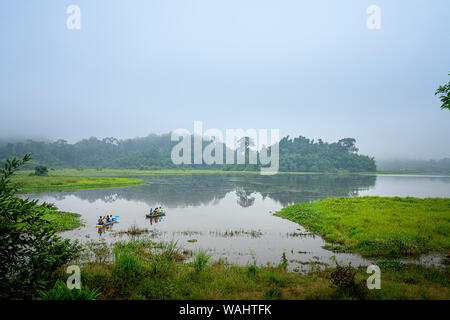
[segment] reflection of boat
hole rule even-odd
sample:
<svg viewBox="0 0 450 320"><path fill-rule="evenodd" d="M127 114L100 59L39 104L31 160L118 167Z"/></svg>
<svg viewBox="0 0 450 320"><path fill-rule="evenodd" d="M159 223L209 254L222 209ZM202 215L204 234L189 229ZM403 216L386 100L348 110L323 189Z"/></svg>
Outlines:
<svg viewBox="0 0 450 320"><path fill-rule="evenodd" d="M156 217L165 216L166 212L165 210L162 211L155 214L146 214L147 219L148 218L152 218Z"/></svg>
<svg viewBox="0 0 450 320"><path fill-rule="evenodd" d="M113 220L104 224L97 224L96 227L98 228L102 228L113 224L119 221L116 219L119 217L114 217Z"/></svg>

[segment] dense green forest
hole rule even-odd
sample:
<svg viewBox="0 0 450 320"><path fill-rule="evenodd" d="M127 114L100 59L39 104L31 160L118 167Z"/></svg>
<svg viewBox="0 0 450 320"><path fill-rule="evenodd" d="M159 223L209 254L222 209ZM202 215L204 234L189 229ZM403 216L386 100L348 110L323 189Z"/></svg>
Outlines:
<svg viewBox="0 0 450 320"><path fill-rule="evenodd" d="M199 165L174 165L171 160L171 150L178 142L171 141L171 133L160 135L152 134L146 137L120 140L115 138L108 138L100 139L93 137L71 144L64 140L58 140L54 142L45 142L29 140L21 142L5 143L0 146L0 161L14 157L21 158L24 154L31 153L33 161L27 165L31 168L37 165L44 165L50 168L73 168L82 169L86 168L139 169L143 170L179 168L234 170L259 170L260 164L230 165ZM375 171L376 167L374 159L368 156L357 154L358 150L355 145L355 139L350 138L342 139L337 142L331 143L324 142L320 139L316 141L300 136L292 139L288 136L280 140L279 146L280 154L280 171L299 172L330 172L347 171L352 172ZM245 140L246 159L252 144ZM221 145L224 151L224 160L227 150L225 146ZM204 141L203 148L211 143ZM235 156L238 151L233 150Z"/></svg>

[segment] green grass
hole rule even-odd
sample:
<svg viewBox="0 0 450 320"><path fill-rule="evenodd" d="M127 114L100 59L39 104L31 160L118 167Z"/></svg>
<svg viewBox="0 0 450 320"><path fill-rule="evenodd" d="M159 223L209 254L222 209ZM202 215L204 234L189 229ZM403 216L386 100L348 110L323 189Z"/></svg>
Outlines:
<svg viewBox="0 0 450 320"><path fill-rule="evenodd" d="M199 252L191 263L185 263L180 249L173 243L166 244L142 240L117 243L111 251L114 258L111 263L90 262L80 266L83 285L101 292L99 299L225 299L354 299L362 297L369 299L450 299L448 267L444 268L426 267L418 265L398 265L388 261L380 262L382 274L381 290L363 290L364 295L355 295L332 285L333 279L340 272L334 268L303 274L288 271L282 266L259 266L252 264L245 266L231 265L221 261L209 262L209 256L204 252ZM356 269L352 268L355 282L360 283L368 278L364 268ZM67 275L63 267L55 276L65 282Z"/></svg>
<svg viewBox="0 0 450 320"><path fill-rule="evenodd" d="M58 191L84 189L107 188L121 187L145 183L145 181L139 179L123 178L90 177L76 176L51 175L47 176L31 176L23 171L13 177L12 181L19 184L19 192L23 193L28 192Z"/></svg>
<svg viewBox="0 0 450 320"><path fill-rule="evenodd" d="M234 174L238 173L247 174L259 174L259 171L231 171L215 170L193 169L172 169L150 170L126 169L104 169L100 170L94 169L57 169L55 170L50 170L49 173L53 176L122 176L137 176L160 175L166 175L173 174L177 175L184 174ZM30 170L25 170L21 173L27 174L35 172Z"/></svg>
<svg viewBox="0 0 450 320"><path fill-rule="evenodd" d="M48 213L44 214L43 218L50 221L52 228L57 232L70 230L79 227L81 223L80 219L81 215L77 213L67 212L52 210L48 210Z"/></svg>
<svg viewBox="0 0 450 320"><path fill-rule="evenodd" d="M260 171L229 171L214 169L210 170L204 169L171 169L149 170L127 169L104 169L100 170L94 169L57 169L55 170L50 170L49 172L51 176L100 176L98 177L107 176L138 176L161 175L181 175L204 174L260 174ZM278 174L293 174L306 175L329 174L336 174L340 175L345 174L407 174L434 173L443 173L439 171L411 170L383 170L385 171L367 172L351 172L343 171L331 173L329 172L278 172ZM28 175L35 172L31 170L23 170L19 173L22 175Z"/></svg>
<svg viewBox="0 0 450 320"><path fill-rule="evenodd" d="M215 170L197 169L172 169L150 170L124 169L104 169L100 170L94 169L57 169L55 170L50 170L49 174L53 176L100 176L98 177L107 176L139 176L162 175L181 175L204 174L260 174L260 171L229 171L213 169ZM298 174L302 175L321 174L328 174L325 172L278 172L278 174ZM24 170L20 172L23 176L35 172L30 170Z"/></svg>
<svg viewBox="0 0 450 320"><path fill-rule="evenodd" d="M275 215L297 222L312 232L317 233L342 251L353 251L369 256L404 256L420 254L429 252L450 253L450 199L434 198L421 199L409 197L405 198L393 197L357 197L355 198L332 198L309 203L301 203L290 206L283 209Z"/></svg>

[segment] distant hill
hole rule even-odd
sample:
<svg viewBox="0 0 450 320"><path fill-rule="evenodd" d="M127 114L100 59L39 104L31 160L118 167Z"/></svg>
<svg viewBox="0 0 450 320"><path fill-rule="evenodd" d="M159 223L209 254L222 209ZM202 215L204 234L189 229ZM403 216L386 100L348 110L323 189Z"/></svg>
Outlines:
<svg viewBox="0 0 450 320"><path fill-rule="evenodd" d="M377 161L377 166L379 170L416 170L435 171L439 171L450 172L450 158L445 158L438 160L417 160L401 159L383 160Z"/></svg>
<svg viewBox="0 0 450 320"><path fill-rule="evenodd" d="M135 169L192 168L231 170L260 170L260 164L232 165L214 165L210 166L205 164L193 165L174 165L170 159L172 148L179 142L172 142L170 133L161 135L152 134L146 137L121 140L114 138L99 139L94 137L70 144L63 140L48 142L29 140L20 142L3 144L0 148L0 161L14 157L22 157L27 153L31 153L33 161L28 167L32 167L38 164L46 165L50 168L118 168ZM347 171L351 172L376 171L375 158L363 155L359 155L355 139L346 138L333 143L326 143L320 139L316 141L300 136L292 139L288 136L281 139L279 144L280 156L280 166L279 171L302 172L330 172ZM246 157L248 160L249 144L246 139ZM227 148L222 144L225 159ZM210 142L203 142L204 149ZM234 155L238 152L233 149Z"/></svg>

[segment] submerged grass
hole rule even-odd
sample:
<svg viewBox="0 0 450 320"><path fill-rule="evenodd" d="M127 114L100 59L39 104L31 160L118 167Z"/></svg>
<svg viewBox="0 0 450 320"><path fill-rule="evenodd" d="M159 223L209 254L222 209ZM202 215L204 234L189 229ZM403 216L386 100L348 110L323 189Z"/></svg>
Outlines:
<svg viewBox="0 0 450 320"><path fill-rule="evenodd" d="M138 236L144 234L150 233L154 236L156 236L156 231L145 228L139 228L136 224L132 225L126 230L115 231L115 234L122 235L127 234L125 235L134 236Z"/></svg>
<svg viewBox="0 0 450 320"><path fill-rule="evenodd" d="M245 236L249 236L253 238L258 238L262 236L263 232L259 230L246 230L241 229L237 230L233 230L219 231L218 230L209 232L210 235L218 237L234 237Z"/></svg>
<svg viewBox="0 0 450 320"><path fill-rule="evenodd" d="M49 176L35 176L25 175L22 171L21 174L19 174L12 179L14 182L19 184L19 192L23 193L30 192L59 191L65 191L81 189L110 188L141 184L146 182L140 179L124 178L96 177L70 176L53 175Z"/></svg>
<svg viewBox="0 0 450 320"><path fill-rule="evenodd" d="M297 222L309 230L320 235L342 251L355 251L368 256L404 256L420 254L430 252L436 252L448 254L450 247L450 199L434 198L421 199L409 197L405 198L395 197L357 197L355 198L332 198L309 203L301 203L290 206L283 209L275 215Z"/></svg>
<svg viewBox="0 0 450 320"><path fill-rule="evenodd" d="M206 252L198 252L191 263L182 262L181 252L176 243L156 243L150 240L143 239L116 243L112 251L114 257L110 263L93 262L82 265L81 272L83 285L101 292L99 299L311 299L450 299L448 267L440 268L401 264L386 260L379 263L382 273L382 290L366 290L360 286L368 277L364 268L345 267L341 268L329 268L305 274L289 272L281 262L279 266L258 266L254 263L247 266L229 265L222 261L212 262ZM66 276L64 268L57 273L59 279L64 280Z"/></svg>

